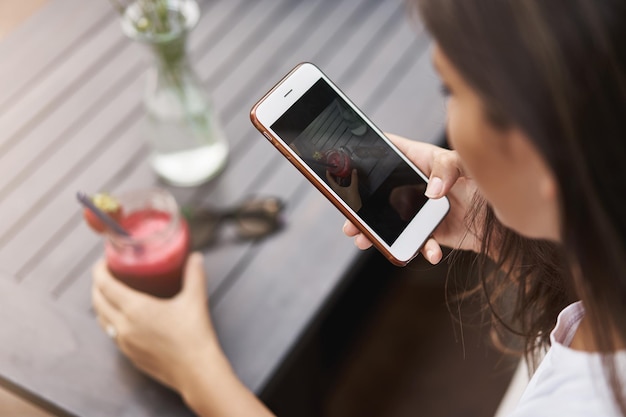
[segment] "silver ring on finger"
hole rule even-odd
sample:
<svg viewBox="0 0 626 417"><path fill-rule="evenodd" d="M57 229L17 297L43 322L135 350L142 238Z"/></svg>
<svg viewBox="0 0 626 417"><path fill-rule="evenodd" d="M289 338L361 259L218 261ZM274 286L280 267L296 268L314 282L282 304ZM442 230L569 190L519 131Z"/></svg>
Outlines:
<svg viewBox="0 0 626 417"><path fill-rule="evenodd" d="M113 325L109 323L106 327L105 330L106 334L113 340L115 341L117 338L118 334L117 329Z"/></svg>

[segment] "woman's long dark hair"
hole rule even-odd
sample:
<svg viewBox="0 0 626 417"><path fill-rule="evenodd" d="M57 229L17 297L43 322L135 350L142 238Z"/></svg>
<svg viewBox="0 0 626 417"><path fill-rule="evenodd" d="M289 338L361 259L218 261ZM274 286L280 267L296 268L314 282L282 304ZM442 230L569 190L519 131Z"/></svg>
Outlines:
<svg viewBox="0 0 626 417"><path fill-rule="evenodd" d="M622 413L626 417L626 403L611 353L626 342L626 49L626 3L622 0L413 0L423 21L441 49L454 66L482 97L487 117L498 127L516 126L525 132L548 163L558 182L562 241L560 245L526 239L501 226L488 208L475 207L484 222L483 252L488 253L496 246L498 272L484 278L481 288L498 324L524 335L526 354L547 343L558 312L575 297L582 299L597 348L603 353L605 370ZM501 300L510 301L512 296L515 301L512 308L499 309Z"/></svg>

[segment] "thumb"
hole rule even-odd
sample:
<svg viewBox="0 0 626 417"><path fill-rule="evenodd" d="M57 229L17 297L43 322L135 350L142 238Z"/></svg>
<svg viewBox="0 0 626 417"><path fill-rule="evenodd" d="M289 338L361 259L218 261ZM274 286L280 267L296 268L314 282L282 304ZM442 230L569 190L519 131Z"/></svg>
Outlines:
<svg viewBox="0 0 626 417"><path fill-rule="evenodd" d="M185 294L201 294L206 297L206 274L204 268L203 255L199 252L193 252L188 258L185 266L183 278L183 287L181 292Z"/></svg>
<svg viewBox="0 0 626 417"><path fill-rule="evenodd" d="M459 157L456 151L443 151L436 155L432 163L432 168L428 184L425 193L427 197L435 199L440 198L447 194L452 187L463 173L461 162Z"/></svg>

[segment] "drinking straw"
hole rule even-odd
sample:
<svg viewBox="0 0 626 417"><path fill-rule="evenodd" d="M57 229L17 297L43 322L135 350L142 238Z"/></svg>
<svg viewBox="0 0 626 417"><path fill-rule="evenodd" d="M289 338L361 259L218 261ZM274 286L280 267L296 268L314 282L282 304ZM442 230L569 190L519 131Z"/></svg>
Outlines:
<svg viewBox="0 0 626 417"><path fill-rule="evenodd" d="M120 236L130 237L130 233L126 230L110 216L97 207L86 193L79 191L77 194L77 198L80 203L89 210L111 230L117 234L122 235Z"/></svg>

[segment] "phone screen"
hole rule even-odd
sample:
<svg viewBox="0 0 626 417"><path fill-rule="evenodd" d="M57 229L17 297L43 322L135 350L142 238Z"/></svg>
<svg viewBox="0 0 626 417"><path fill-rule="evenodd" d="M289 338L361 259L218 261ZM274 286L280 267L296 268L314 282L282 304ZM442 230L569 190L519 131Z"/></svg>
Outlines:
<svg viewBox="0 0 626 417"><path fill-rule="evenodd" d="M271 127L318 176L377 234L390 246L394 243L413 218L429 199L424 196L426 181L373 130L324 79L320 79L281 116Z"/></svg>

